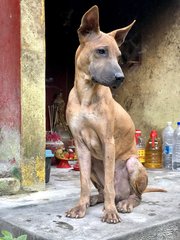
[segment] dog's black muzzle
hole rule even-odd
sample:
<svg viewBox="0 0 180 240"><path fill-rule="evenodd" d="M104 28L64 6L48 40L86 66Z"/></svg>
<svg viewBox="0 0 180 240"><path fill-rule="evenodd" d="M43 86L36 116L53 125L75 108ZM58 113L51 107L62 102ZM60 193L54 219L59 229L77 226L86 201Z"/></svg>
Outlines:
<svg viewBox="0 0 180 240"><path fill-rule="evenodd" d="M121 71L121 73L117 73L115 74L115 78L114 82L113 82L111 87L114 89L118 88L123 82L124 80L124 75Z"/></svg>
<svg viewBox="0 0 180 240"><path fill-rule="evenodd" d="M94 77L92 77L92 81L99 84L110 87L114 89L116 89L123 83L124 79L124 75L121 73L116 73L118 74L114 74L116 75L112 77L107 79L106 77L106 79L102 79L98 80Z"/></svg>
<svg viewBox="0 0 180 240"><path fill-rule="evenodd" d="M100 64L98 65L94 63L91 63L89 69L91 77L93 82L115 89L119 87L123 81L124 79L124 75L121 68L120 67L116 62L109 61L105 64Z"/></svg>

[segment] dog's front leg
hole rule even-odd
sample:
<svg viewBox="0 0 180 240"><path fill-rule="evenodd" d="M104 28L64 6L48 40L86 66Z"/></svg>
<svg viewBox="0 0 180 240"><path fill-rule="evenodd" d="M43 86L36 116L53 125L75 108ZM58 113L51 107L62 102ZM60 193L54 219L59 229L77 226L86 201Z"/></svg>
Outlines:
<svg viewBox="0 0 180 240"><path fill-rule="evenodd" d="M77 152L78 154L78 158L80 166L80 174L81 190L80 199L78 205L66 212L66 216L72 218L81 218L85 216L86 210L89 206L90 202L90 182L91 162L91 156L90 152L85 145L81 142L75 141L76 145Z"/></svg>
<svg viewBox="0 0 180 240"><path fill-rule="evenodd" d="M116 223L120 222L120 218L116 209L115 202L115 196L114 181L115 161L115 146L113 142L114 141L110 141L106 143L105 144L105 150L104 169L105 177L104 182L105 180L104 189L104 213L102 219L103 222L112 223Z"/></svg>

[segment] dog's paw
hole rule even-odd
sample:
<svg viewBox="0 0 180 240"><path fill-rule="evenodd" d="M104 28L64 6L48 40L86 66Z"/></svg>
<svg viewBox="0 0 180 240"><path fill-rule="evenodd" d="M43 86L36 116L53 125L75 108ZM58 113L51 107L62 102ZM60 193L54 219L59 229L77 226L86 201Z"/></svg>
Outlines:
<svg viewBox="0 0 180 240"><path fill-rule="evenodd" d="M133 210L134 206L132 201L130 201L127 199L128 200L124 200L119 202L118 203L116 206L118 212L125 213L131 213Z"/></svg>
<svg viewBox="0 0 180 240"><path fill-rule="evenodd" d="M73 218L83 218L85 216L86 210L87 207L82 205L79 205L75 207L66 212L66 217Z"/></svg>
<svg viewBox="0 0 180 240"><path fill-rule="evenodd" d="M104 213L102 218L102 222L106 222L111 224L115 224L121 222L121 220L120 216L119 216L117 211L115 210L104 210Z"/></svg>

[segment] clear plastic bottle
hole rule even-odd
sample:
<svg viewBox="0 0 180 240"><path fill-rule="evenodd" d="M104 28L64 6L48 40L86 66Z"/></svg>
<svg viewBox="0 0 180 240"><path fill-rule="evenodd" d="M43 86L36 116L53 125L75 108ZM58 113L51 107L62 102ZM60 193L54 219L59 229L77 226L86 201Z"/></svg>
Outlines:
<svg viewBox="0 0 180 240"><path fill-rule="evenodd" d="M174 132L173 139L173 147L172 162L172 166L173 170L178 171L180 171L180 122L177 122L177 126Z"/></svg>
<svg viewBox="0 0 180 240"><path fill-rule="evenodd" d="M135 134L136 144L138 155L139 162L140 161L143 165L145 162L145 143L144 139L141 134L142 134L141 130L136 130Z"/></svg>
<svg viewBox="0 0 180 240"><path fill-rule="evenodd" d="M172 159L173 143L173 138L174 130L172 126L172 122L167 122L167 126L163 129L162 136L163 146L162 144L163 151L162 149L163 157L163 161L164 167L165 169L172 170Z"/></svg>
<svg viewBox="0 0 180 240"><path fill-rule="evenodd" d="M162 168L162 144L160 138L159 138L156 130L152 130L150 134L150 138L148 140L146 144L145 153L145 162L144 166L147 168L154 169Z"/></svg>

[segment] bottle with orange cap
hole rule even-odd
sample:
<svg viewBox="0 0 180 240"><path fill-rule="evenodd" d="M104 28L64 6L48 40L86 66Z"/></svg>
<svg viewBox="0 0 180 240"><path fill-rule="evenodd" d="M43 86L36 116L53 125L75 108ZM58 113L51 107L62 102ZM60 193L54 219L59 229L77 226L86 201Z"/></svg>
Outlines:
<svg viewBox="0 0 180 240"><path fill-rule="evenodd" d="M154 169L158 169L163 167L162 160L162 145L161 140L158 136L158 134L156 130L152 130L150 133L150 136L147 142L145 149L145 162L144 166L147 168Z"/></svg>
<svg viewBox="0 0 180 240"><path fill-rule="evenodd" d="M137 149L138 157L139 161L143 164L145 163L145 141L143 137L142 138L142 134L141 130L137 129L135 132L136 145Z"/></svg>

